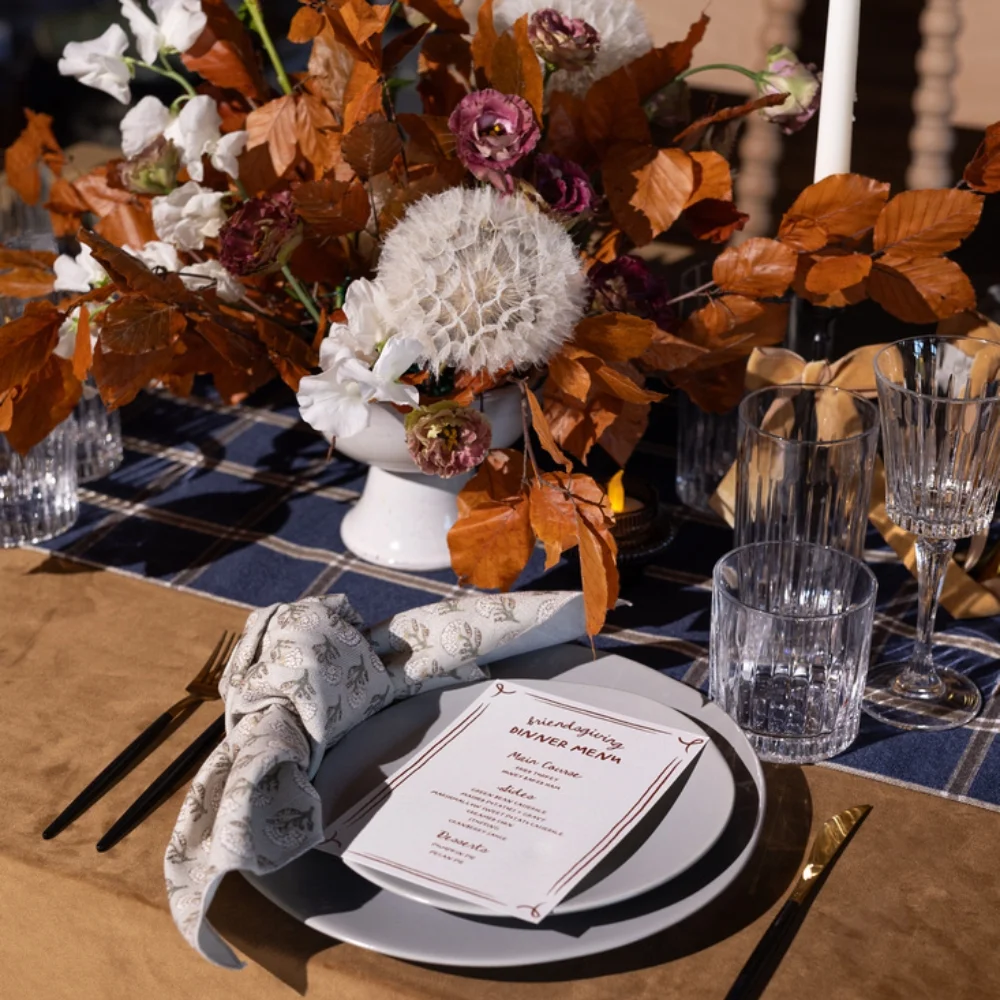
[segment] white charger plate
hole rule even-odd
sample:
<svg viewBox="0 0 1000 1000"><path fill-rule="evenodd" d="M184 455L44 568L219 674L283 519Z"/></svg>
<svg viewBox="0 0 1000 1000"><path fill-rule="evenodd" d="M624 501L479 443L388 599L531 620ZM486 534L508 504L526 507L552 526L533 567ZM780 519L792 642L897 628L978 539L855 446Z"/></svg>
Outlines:
<svg viewBox="0 0 1000 1000"><path fill-rule="evenodd" d="M557 914L593 910L637 896L673 878L699 860L721 835L732 813L735 791L732 775L719 749L710 742L687 773L657 804L623 843L552 911ZM322 799L325 825L334 821L449 727L493 682L486 681L422 695L391 706L351 732L326 758L313 782ZM664 726L708 735L688 717L661 703L627 691L559 681L534 680L530 687ZM456 912L486 917L491 911L473 903L459 900L346 859L344 863L376 885L418 902Z"/></svg>
<svg viewBox="0 0 1000 1000"><path fill-rule="evenodd" d="M592 660L590 651L580 646L552 647L492 665L493 676L514 680L553 679L630 691L679 710L708 733L725 758L736 788L735 807L723 834L702 859L678 877L638 897L601 910L551 917L537 927L515 920L463 916L426 906L376 887L329 854L314 850L268 876L244 875L263 895L295 918L331 938L406 960L470 968L521 967L589 956L624 946L672 927L704 907L734 882L753 854L763 826L766 784L758 759L734 721L699 692L619 655Z"/></svg>

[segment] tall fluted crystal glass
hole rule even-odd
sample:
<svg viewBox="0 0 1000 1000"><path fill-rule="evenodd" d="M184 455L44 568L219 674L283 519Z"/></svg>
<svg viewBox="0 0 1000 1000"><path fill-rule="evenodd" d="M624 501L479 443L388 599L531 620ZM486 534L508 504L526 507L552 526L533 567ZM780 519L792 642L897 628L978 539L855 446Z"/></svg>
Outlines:
<svg viewBox="0 0 1000 1000"><path fill-rule="evenodd" d="M735 525L736 546L768 541L806 542L836 548L857 557L861 556L867 523L879 425L879 407L859 394L829 385L789 384L760 389L747 395L740 404Z"/></svg>
<svg viewBox="0 0 1000 1000"><path fill-rule="evenodd" d="M957 540L987 530L993 518L1000 482L1000 344L984 340L928 336L901 341L884 349L874 359L881 415L886 476L886 510L892 521L915 535L919 590L917 636L909 662L880 664L870 672L864 709L868 714L897 727L911 729L950 729L970 721L980 709L981 695L975 684L961 672L934 664L932 652L933 628L944 577Z"/></svg>

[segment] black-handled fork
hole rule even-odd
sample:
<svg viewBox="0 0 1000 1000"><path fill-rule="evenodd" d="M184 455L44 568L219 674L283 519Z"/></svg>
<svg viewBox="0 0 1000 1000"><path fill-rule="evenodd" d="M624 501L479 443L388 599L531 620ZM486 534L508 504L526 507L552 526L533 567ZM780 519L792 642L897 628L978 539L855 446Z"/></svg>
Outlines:
<svg viewBox="0 0 1000 1000"><path fill-rule="evenodd" d="M212 653L186 689L187 694L156 719L113 760L88 785L41 834L45 840L56 836L98 800L136 766L190 715L201 703L219 698L218 683L236 640L236 635L224 632Z"/></svg>

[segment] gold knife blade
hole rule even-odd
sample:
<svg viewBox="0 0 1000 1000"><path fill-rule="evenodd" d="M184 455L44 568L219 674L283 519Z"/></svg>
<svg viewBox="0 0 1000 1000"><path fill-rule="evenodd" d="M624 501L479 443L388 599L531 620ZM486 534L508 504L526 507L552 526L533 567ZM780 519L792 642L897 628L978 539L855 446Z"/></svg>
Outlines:
<svg viewBox="0 0 1000 1000"><path fill-rule="evenodd" d="M815 839L808 859L790 896L791 900L799 904L803 904L815 888L821 875L834 860L856 826L871 810L871 805L859 805L844 811L827 820Z"/></svg>

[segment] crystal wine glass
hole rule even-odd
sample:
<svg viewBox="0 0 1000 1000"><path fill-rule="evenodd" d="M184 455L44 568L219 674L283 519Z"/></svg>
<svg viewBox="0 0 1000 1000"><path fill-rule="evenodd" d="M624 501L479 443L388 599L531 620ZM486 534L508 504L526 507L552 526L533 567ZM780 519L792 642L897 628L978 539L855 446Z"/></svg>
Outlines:
<svg viewBox="0 0 1000 1000"><path fill-rule="evenodd" d="M1000 481L1000 344L984 340L928 336L901 341L885 348L874 359L880 405L886 477L886 511L897 525L915 534L919 592L917 635L910 662L882 664L870 671L864 710L875 718L901 728L942 730L963 725L975 716L982 702L979 690L967 676L951 669L933 665L932 636L939 597L956 540L984 532L992 522Z"/></svg>

